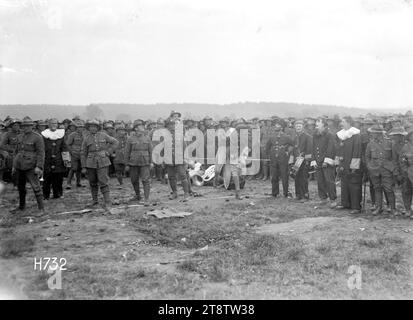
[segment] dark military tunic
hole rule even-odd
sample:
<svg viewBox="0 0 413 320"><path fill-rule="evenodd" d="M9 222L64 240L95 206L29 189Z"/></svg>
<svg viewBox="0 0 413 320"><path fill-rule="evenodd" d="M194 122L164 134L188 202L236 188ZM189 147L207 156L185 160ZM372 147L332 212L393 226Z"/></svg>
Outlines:
<svg viewBox="0 0 413 320"><path fill-rule="evenodd" d="M18 141L18 137L19 133L17 132L11 131L5 133L0 141L0 150L6 151L8 155L7 154L6 163L6 168L11 169L13 165L13 158L15 157L17 149Z"/></svg>
<svg viewBox="0 0 413 320"><path fill-rule="evenodd" d="M335 201L337 197L336 193L335 174L336 141L334 135L327 129L320 133L316 133L313 135L312 158L311 166L316 167L316 177L319 197L323 200L328 198L332 201ZM328 165L323 167L324 163Z"/></svg>
<svg viewBox="0 0 413 320"><path fill-rule="evenodd" d="M35 168L43 169L44 165L45 152L44 149L44 142L42 136L34 132L27 133L18 134L17 141L17 153L13 162L13 166L16 170L17 181L20 201L20 208L25 208L26 186L26 182L29 182L35 194L39 209L43 209L43 197L40 185L39 177L35 172Z"/></svg>
<svg viewBox="0 0 413 320"><path fill-rule="evenodd" d="M404 178L402 184L402 194L403 202L406 210L410 215L411 210L413 191L413 144L408 143L403 146L400 153L399 160L400 173Z"/></svg>
<svg viewBox="0 0 413 320"><path fill-rule="evenodd" d="M17 142L16 155L13 162L13 168L20 170L28 170L37 168L44 169L44 163L45 155L44 142L42 136L34 132L26 133L19 134L17 138Z"/></svg>
<svg viewBox="0 0 413 320"><path fill-rule="evenodd" d="M386 193L388 200L393 210L395 207L395 197L393 187L394 180L393 179L393 173L396 167L396 154L391 141L387 139L383 138L379 140L373 140L368 143L366 150L366 166L368 170L370 178L373 184L375 192L375 198L376 204L380 210L382 206L382 190Z"/></svg>
<svg viewBox="0 0 413 320"><path fill-rule="evenodd" d="M294 140L294 148L293 153L296 161L297 157L302 157L306 160L301 163L301 165L296 173L295 178L295 191L297 199L307 198L309 197L308 186L308 168L307 163L311 160L312 154L312 137L304 131L300 133L295 133Z"/></svg>
<svg viewBox="0 0 413 320"><path fill-rule="evenodd" d="M126 134L122 135L118 135L120 134L116 135L116 139L117 139L119 143L116 149L115 150L115 155L113 161L115 165L120 164L125 164L125 149L128 138Z"/></svg>
<svg viewBox="0 0 413 320"><path fill-rule="evenodd" d="M271 176L272 190L272 194L275 198L279 193L279 181L281 177L283 188L283 193L286 198L288 196L289 176L289 167L288 169L290 154L290 148L293 148L294 143L290 137L280 130L279 132L272 136L271 136L266 145L266 151L270 158Z"/></svg>

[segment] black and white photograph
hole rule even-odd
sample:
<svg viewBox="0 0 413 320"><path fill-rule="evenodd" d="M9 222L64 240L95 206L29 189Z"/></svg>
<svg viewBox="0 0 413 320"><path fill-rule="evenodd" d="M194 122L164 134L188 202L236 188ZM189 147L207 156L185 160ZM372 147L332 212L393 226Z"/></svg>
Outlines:
<svg viewBox="0 0 413 320"><path fill-rule="evenodd" d="M0 300L132 300L152 302L150 318L255 317L265 314L259 300L413 300L413 0L35 0L0 0Z"/></svg>

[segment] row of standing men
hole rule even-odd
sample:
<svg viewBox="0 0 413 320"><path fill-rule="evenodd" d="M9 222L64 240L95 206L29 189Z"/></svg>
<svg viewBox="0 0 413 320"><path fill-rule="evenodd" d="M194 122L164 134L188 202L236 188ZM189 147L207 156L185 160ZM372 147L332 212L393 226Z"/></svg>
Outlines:
<svg viewBox="0 0 413 320"><path fill-rule="evenodd" d="M309 172L314 169L318 187L318 195L322 201L330 200L330 207L340 209L350 209L352 214L361 212L362 202L362 182L369 180L373 214L379 214L383 211L382 198L384 193L391 213L397 215L394 187L398 183L402 188L402 196L406 216L411 216L412 186L409 176L411 168L411 132L406 132L400 124L396 123L388 133L379 125L367 120L362 129L354 127L351 117L342 118L340 131L330 127L325 118L317 118L314 132L307 131L302 120L295 121L294 130L286 127L282 119L275 119L264 123L261 129L261 172L264 180L271 176L272 196L277 197L279 193L279 183L281 179L284 197L289 197L289 176L291 169L295 168L295 193L297 202L309 200L308 184ZM144 121L136 120L133 124L134 134L128 135L124 127L120 126L113 131L103 131L98 121L94 120L85 123L77 118L73 123L75 130L69 133L59 128L57 119L49 120L47 129L41 131L40 135L33 132L34 121L27 117L20 121L12 121L9 130L1 136L0 152L6 153L5 169L11 166L15 181L18 186L20 201L18 210L25 210L26 180L32 185L41 212L44 208L43 200L49 198L53 190L53 198L60 198L63 194L63 176L69 162L71 167L67 179L69 189L74 175L78 186L81 186L80 179L82 171L88 178L92 195L92 206L97 206L99 187L103 195L105 208L110 206L108 179L108 169L112 165L121 184L124 170L129 173L135 192L134 200L141 201L139 179L143 183L145 205L149 205L150 179L153 166L151 157L152 151L151 132L146 132ZM192 190L187 177L185 166L172 164L166 167L172 192L171 199L177 199L176 177L182 181L185 202ZM172 131L175 123L180 117L179 113L172 113L167 125ZM341 203L337 203L336 182L341 179ZM44 177L42 191L38 182L39 175ZM222 125L224 129L230 128L230 124L224 121ZM162 173L163 169L158 166L157 171Z"/></svg>

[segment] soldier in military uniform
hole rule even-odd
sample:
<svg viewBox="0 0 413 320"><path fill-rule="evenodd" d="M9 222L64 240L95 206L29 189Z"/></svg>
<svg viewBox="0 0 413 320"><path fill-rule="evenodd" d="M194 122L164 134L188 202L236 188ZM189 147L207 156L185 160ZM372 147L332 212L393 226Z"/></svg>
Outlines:
<svg viewBox="0 0 413 320"><path fill-rule="evenodd" d="M82 167L81 162L81 148L84 138L84 128L85 126L83 120L78 120L74 122L76 128L75 132L71 133L68 137L67 142L66 140L67 147L70 153L70 160L71 168L68 175L66 189L71 189L71 182L74 174L76 177L76 187L82 187L81 182L81 171Z"/></svg>
<svg viewBox="0 0 413 320"><path fill-rule="evenodd" d="M406 202L404 198L403 189L404 180L408 177L403 174L401 164L401 160L400 160L403 147L405 146L405 136L408 134L402 126L395 126L389 131L388 135L392 143L392 147L394 152L395 160L394 158L395 167L393 172L394 182L393 184L397 183L397 185L402 186L402 194L403 202ZM393 215L398 215L400 214L396 209Z"/></svg>
<svg viewBox="0 0 413 320"><path fill-rule="evenodd" d="M156 179L157 181L161 181L162 184L166 184L167 182L165 178L166 171L164 165L160 164L155 164L155 173ZM157 129L161 129L164 128L165 124L165 121L161 118L160 117L157 121L157 125L156 127ZM153 132L151 132L150 138L153 147L160 143L160 141L154 141L152 140L153 136Z"/></svg>
<svg viewBox="0 0 413 320"><path fill-rule="evenodd" d="M44 214L43 196L40 184L39 178L43 173L43 169L45 153L44 148L44 142L41 136L33 131L34 122L29 117L25 117L21 122L21 126L23 133L19 134L17 138L17 145L16 154L13 160L13 170L16 174L19 194L19 206L11 212L16 212L24 210L26 205L26 182L29 182L34 192L39 210L39 215Z"/></svg>
<svg viewBox="0 0 413 320"><path fill-rule="evenodd" d="M180 112L175 111L171 111L170 115L168 119L169 120L174 121L172 122L181 121L181 116L182 116Z"/></svg>
<svg viewBox="0 0 413 320"><path fill-rule="evenodd" d="M274 133L269 139L266 145L266 153L270 156L270 160L272 191L272 196L277 197L279 193L279 181L281 177L283 187L283 191L284 197L289 197L289 161L291 152L294 144L291 138L283 132L283 123L281 119L275 120Z"/></svg>
<svg viewBox="0 0 413 320"><path fill-rule="evenodd" d="M315 119L313 118L307 118L306 120L305 131L311 136L313 136L316 131L315 124Z"/></svg>
<svg viewBox="0 0 413 320"><path fill-rule="evenodd" d="M3 181L3 174L7 167L7 161L8 155L7 151L3 150L0 150L0 181ZM1 146L1 142L6 134L6 131L5 124L1 119L0 121L0 144Z"/></svg>
<svg viewBox="0 0 413 320"><path fill-rule="evenodd" d="M361 136L362 152L362 159L365 159L362 161L363 179L363 183L369 182L369 190L371 202L372 209L374 210L375 208L375 195L374 186L368 174L368 170L366 166L365 155L366 150L367 146L370 141L371 137L370 138L371 134L368 131L369 128L374 125L374 121L369 118L367 118L363 120L360 131Z"/></svg>
<svg viewBox="0 0 413 320"><path fill-rule="evenodd" d="M387 198L390 205L390 212L394 214L396 209L395 204L395 196L393 186L393 173L396 167L396 156L395 151L390 140L384 139L384 129L379 125L374 125L368 130L372 135L372 139L367 146L366 151L366 164L369 174L374 186L376 203L376 208L372 214L375 215L382 213L383 191L387 194Z"/></svg>
<svg viewBox="0 0 413 320"><path fill-rule="evenodd" d="M43 176L44 180L43 185L43 195L45 200L50 199L51 186L53 191L53 198L56 199L63 196L63 175L66 170L66 167L70 159L69 152L64 139L65 135L64 129L58 129L58 123L57 119L51 119L47 122L49 128L41 132L44 140L45 155L44 168L44 172Z"/></svg>
<svg viewBox="0 0 413 320"><path fill-rule="evenodd" d="M65 137L64 137L66 144L68 139L68 138L72 133L76 131L76 125L74 121L72 120L70 124L68 126L66 131L65 129Z"/></svg>
<svg viewBox="0 0 413 320"><path fill-rule="evenodd" d="M47 129L48 126L46 121L44 120L39 120L36 126L36 128L35 132L41 134L41 132L42 132Z"/></svg>
<svg viewBox="0 0 413 320"><path fill-rule="evenodd" d="M165 166L167 171L169 183L172 190L172 193L169 198L171 200L178 199L177 190L177 178L180 180L184 191L184 197L183 201L185 202L188 200L190 191L186 171L186 165L183 163L176 163L175 154L175 146L178 138L182 141L183 152L185 148L185 143L182 136L178 136L175 133L175 122L170 120L165 123L167 128L170 132L172 136L172 163L166 163Z"/></svg>
<svg viewBox="0 0 413 320"><path fill-rule="evenodd" d="M362 153L360 130L352 126L352 117L343 117L341 124L343 129L339 131L336 135L338 138L338 148L337 153L339 160L339 173L341 177L341 204L335 208L339 209L351 209L350 213L353 214L361 213L362 189L362 165L361 161Z"/></svg>
<svg viewBox="0 0 413 320"><path fill-rule="evenodd" d="M15 186L17 185L16 177L12 174L13 160L16 154L17 150L18 141L18 137L20 133L20 125L21 121L17 119L9 119L5 127L7 131L4 135L2 140L0 142L0 150L7 152L6 165L5 172L9 174L10 179L8 180L12 181Z"/></svg>
<svg viewBox="0 0 413 320"><path fill-rule="evenodd" d="M152 166L152 142L148 135L145 134L144 121L139 119L134 121L133 126L136 134L131 136L127 139L125 150L125 155L126 171L130 171L131 182L135 192L135 197L131 200L141 201L141 196L140 192L139 179L143 180L142 181L144 192L144 205L149 207L150 185L150 169Z"/></svg>
<svg viewBox="0 0 413 320"><path fill-rule="evenodd" d="M296 200L300 201L304 200L309 199L308 184L308 169L312 156L312 138L309 134L304 131L304 124L303 120L298 120L294 122L296 132L294 142L294 152L293 150L295 161L298 158L303 158L304 160L301 164L296 173L295 178L295 186Z"/></svg>
<svg viewBox="0 0 413 320"><path fill-rule="evenodd" d="M406 138L407 142L402 149L400 153L399 162L400 167L401 171L401 174L404 178L402 184L402 191L403 203L406 211L405 216L408 217L413 218L411 207L412 203L413 187L413 130L411 130L407 133Z"/></svg>
<svg viewBox="0 0 413 320"><path fill-rule="evenodd" d="M317 183L319 197L323 203L328 199L330 200L330 207L333 208L337 206L336 199L337 199L335 179L335 155L336 157L335 139L334 135L329 130L327 126L328 125L326 119L322 118L318 118L316 121L316 132L313 136L312 159L310 165L315 168Z"/></svg>
<svg viewBox="0 0 413 320"><path fill-rule="evenodd" d="M264 181L268 180L269 176L269 158L267 153L266 152L266 145L271 136L273 132L271 125L272 124L270 119L266 119L260 131L260 159L261 163L260 164L260 168L262 175L262 181Z"/></svg>
<svg viewBox="0 0 413 320"><path fill-rule="evenodd" d="M111 206L111 204L108 181L109 183L108 169L110 165L110 156L118 146L118 141L114 138L101 131L99 131L100 125L99 121L95 120L91 120L86 123L86 127L90 132L83 141L81 148L81 155L82 173L87 174L91 190L92 198L92 208L98 204L98 196L99 186L104 198L104 207L107 208Z"/></svg>
<svg viewBox="0 0 413 320"><path fill-rule="evenodd" d="M114 123L112 120L108 120L103 122L103 132L104 132L111 137L116 138L116 131L114 127ZM109 157L110 161L110 164L108 172L109 172L109 176L112 177L116 176L114 162L115 152L113 149L113 154L112 152Z"/></svg>
<svg viewBox="0 0 413 320"><path fill-rule="evenodd" d="M116 177L119 183L119 185L123 185L123 179L125 168L125 155L124 157L125 152L126 142L128 138L126 133L125 126L122 124L118 124L116 130L116 134L115 138L117 139L119 143L116 149L115 150L115 156L113 160L113 161L115 168Z"/></svg>

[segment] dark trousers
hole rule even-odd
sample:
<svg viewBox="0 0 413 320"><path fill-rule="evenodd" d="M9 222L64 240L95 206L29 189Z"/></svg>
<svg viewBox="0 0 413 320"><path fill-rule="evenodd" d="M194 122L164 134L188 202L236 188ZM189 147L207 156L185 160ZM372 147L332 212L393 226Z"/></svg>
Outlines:
<svg viewBox="0 0 413 320"><path fill-rule="evenodd" d="M123 184L123 180L125 165L122 163L116 163L114 164L116 177L120 185L122 185Z"/></svg>
<svg viewBox="0 0 413 320"><path fill-rule="evenodd" d="M164 176L165 178L166 169L161 165L155 165L155 175L157 180L160 181L164 182L165 181Z"/></svg>
<svg viewBox="0 0 413 320"><path fill-rule="evenodd" d="M345 208L356 210L361 210L362 192L362 174L358 169L355 173L348 172L344 172L341 178L341 205Z"/></svg>
<svg viewBox="0 0 413 320"><path fill-rule="evenodd" d="M308 170L305 162L304 160L301 166L296 174L295 181L295 193L297 198L308 198Z"/></svg>
<svg viewBox="0 0 413 320"><path fill-rule="evenodd" d="M26 191L26 183L29 182L34 192L37 202L39 209L43 209L43 196L38 175L34 171L34 169L26 170L20 170L16 169L16 177L19 194L20 206L19 204L20 209L25 207Z"/></svg>
<svg viewBox="0 0 413 320"><path fill-rule="evenodd" d="M81 165L80 158L74 157L72 155L71 164L71 168L68 175L67 182L70 185L74 174L75 176L76 174L76 181L77 185L79 185L81 181L81 169L82 169Z"/></svg>
<svg viewBox="0 0 413 320"><path fill-rule="evenodd" d="M150 166L146 165L148 166L130 166L130 174L131 182L133 186L136 196L140 198L140 190L139 179L141 179L143 185L144 191L144 195L145 199L148 199L150 190Z"/></svg>
<svg viewBox="0 0 413 320"><path fill-rule="evenodd" d="M386 197L388 203L392 209L395 209L395 197L393 185L393 176L392 172L383 168L378 172L370 173L370 177L372 182L374 186L375 194L375 203L378 208L382 208L383 196L383 190Z"/></svg>
<svg viewBox="0 0 413 320"><path fill-rule="evenodd" d="M45 199L49 199L50 198L51 188L53 191L53 198L58 198L62 196L63 194L63 173L57 172L50 172L48 173L44 173L43 178L44 179L43 184L43 195Z"/></svg>
<svg viewBox="0 0 413 320"><path fill-rule="evenodd" d="M333 201L336 200L337 196L336 192L335 175L335 169L333 166L329 166L326 168L318 167L316 171L316 175L318 191L319 198L323 200L328 198Z"/></svg>
<svg viewBox="0 0 413 320"><path fill-rule="evenodd" d="M288 195L289 181L289 177L288 158L284 159L276 159L271 161L271 175L272 191L272 195L276 197L279 193L279 182L280 178L281 178L283 189L283 193L286 198Z"/></svg>
<svg viewBox="0 0 413 320"><path fill-rule="evenodd" d="M175 194L177 191L177 178L181 181L184 191L185 194L189 194L189 189L187 177L186 172L186 168L184 164L180 165L166 165L169 183L172 190Z"/></svg>
<svg viewBox="0 0 413 320"><path fill-rule="evenodd" d="M374 206L375 204L375 192L373 183L370 177L369 178L369 189L371 201Z"/></svg>

